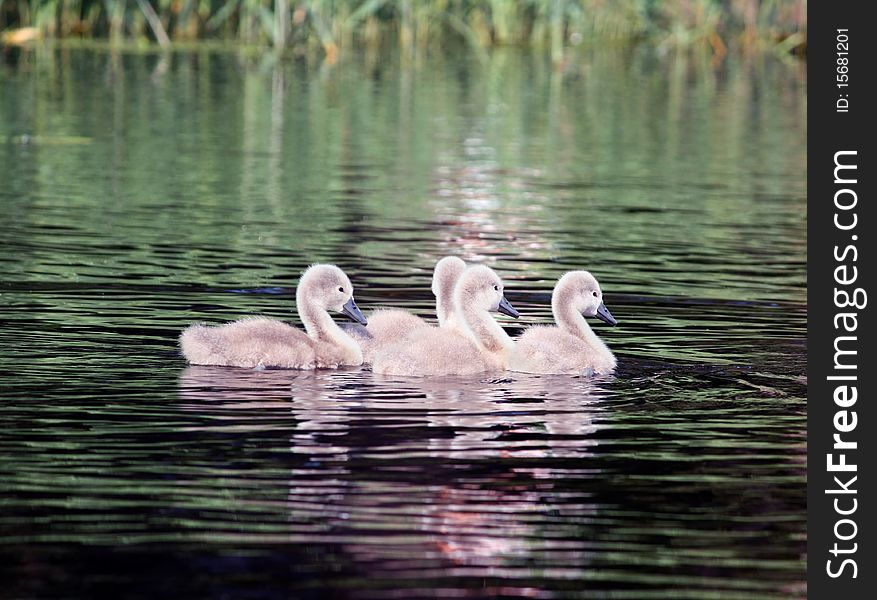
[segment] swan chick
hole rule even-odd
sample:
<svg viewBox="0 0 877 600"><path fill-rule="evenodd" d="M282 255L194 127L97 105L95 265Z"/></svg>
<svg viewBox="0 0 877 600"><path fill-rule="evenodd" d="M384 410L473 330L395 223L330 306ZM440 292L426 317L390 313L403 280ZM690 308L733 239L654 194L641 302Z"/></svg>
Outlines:
<svg viewBox="0 0 877 600"><path fill-rule="evenodd" d="M372 363L376 355L384 350L409 338L421 329L432 328L426 321L405 310L399 309L379 309L369 314L367 327L352 323L343 325L343 329L359 344L362 350L364 363ZM434 269L432 283L432 291L436 297L436 309L440 327L455 327L453 292L457 280L466 267L465 263L457 257L447 256L438 261Z"/></svg>
<svg viewBox="0 0 877 600"><path fill-rule="evenodd" d="M572 271L562 276L555 285L552 295L552 310L556 326L531 326L515 342L509 368L513 371L544 374L569 374L584 375L612 373L616 366L616 359L604 342L597 336L588 324L585 316L596 317L614 327L617 323L603 302L603 294L597 281L588 271Z"/></svg>
<svg viewBox="0 0 877 600"><path fill-rule="evenodd" d="M466 263L458 257L448 256L438 261L435 267L431 290L436 298L436 310L439 327L457 328L459 322L456 315L454 292L456 284L462 274L466 269Z"/></svg>
<svg viewBox="0 0 877 600"><path fill-rule="evenodd" d="M218 326L194 324L183 331L179 340L183 356L191 364L255 368L268 367L307 370L362 364L362 354L358 344L338 327L328 311L340 312L364 325L368 322L354 302L352 284L341 269L333 265L313 265L303 273L296 291L296 303L305 331L278 320L262 317L250 317Z"/></svg>
<svg viewBox="0 0 877 600"><path fill-rule="evenodd" d="M504 370L507 366L508 355L514 345L511 339L489 313L500 312L515 318L519 316L517 312L503 295L503 282L493 270L485 266L474 266L465 270L454 287L453 301L454 313L459 325L452 327L431 328L415 332L409 339L394 346L376 356L373 365L373 371L381 374L423 377L428 376L465 375Z"/></svg>

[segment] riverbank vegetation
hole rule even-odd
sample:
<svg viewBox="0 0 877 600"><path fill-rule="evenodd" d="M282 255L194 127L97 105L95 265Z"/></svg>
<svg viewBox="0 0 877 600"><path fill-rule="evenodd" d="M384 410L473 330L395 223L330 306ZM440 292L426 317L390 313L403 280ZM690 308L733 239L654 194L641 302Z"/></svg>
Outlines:
<svg viewBox="0 0 877 600"><path fill-rule="evenodd" d="M169 46L181 41L205 39L233 40L250 45L272 46L282 51L303 54L323 53L332 62L341 54L365 47L394 43L405 53L427 52L454 44L466 45L480 54L492 47L512 45L548 48L555 62L563 61L564 49L584 43L631 43L644 40L664 48L704 45L719 57L730 51L749 52L764 49L803 55L806 48L806 0L295 0L0 0L0 37L6 45L23 44L41 38L105 38L115 42L135 40Z"/></svg>

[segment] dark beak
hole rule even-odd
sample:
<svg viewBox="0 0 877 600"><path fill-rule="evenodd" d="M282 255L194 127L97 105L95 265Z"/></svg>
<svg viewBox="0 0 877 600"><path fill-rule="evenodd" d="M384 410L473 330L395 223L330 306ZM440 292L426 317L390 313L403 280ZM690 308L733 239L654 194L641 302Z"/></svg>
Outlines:
<svg viewBox="0 0 877 600"><path fill-rule="evenodd" d="M518 318L519 314L517 310L511 305L507 299L503 296L498 306L498 311L513 318Z"/></svg>
<svg viewBox="0 0 877 600"><path fill-rule="evenodd" d="M368 321L357 306L352 296L342 307L342 312L355 321L367 327Z"/></svg>
<svg viewBox="0 0 877 600"><path fill-rule="evenodd" d="M615 326L617 323L616 319L612 316L607 307L601 302L596 312L596 317L605 322L611 326Z"/></svg>

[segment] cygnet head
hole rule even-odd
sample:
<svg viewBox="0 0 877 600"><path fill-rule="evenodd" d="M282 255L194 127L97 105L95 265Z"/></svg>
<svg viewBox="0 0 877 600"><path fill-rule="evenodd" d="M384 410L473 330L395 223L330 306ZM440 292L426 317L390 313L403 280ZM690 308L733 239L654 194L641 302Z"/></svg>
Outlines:
<svg viewBox="0 0 877 600"><path fill-rule="evenodd" d="M367 320L355 303L353 296L353 287L349 279L341 269L334 265L318 264L310 267L303 273L296 292L297 302L300 312L306 304L328 311L342 312L347 316L363 325L367 325Z"/></svg>
<svg viewBox="0 0 877 600"><path fill-rule="evenodd" d="M552 297L552 304L555 314L563 307L571 307L584 316L594 316L612 326L616 326L617 322L603 302L603 294L597 281L588 271L571 271L562 276L556 285Z"/></svg>
<svg viewBox="0 0 877 600"><path fill-rule="evenodd" d="M493 270L483 265L469 267L460 277L455 290L455 300L460 311L473 307L477 309L503 313L514 318L518 318L519 314L504 296L503 282Z"/></svg>

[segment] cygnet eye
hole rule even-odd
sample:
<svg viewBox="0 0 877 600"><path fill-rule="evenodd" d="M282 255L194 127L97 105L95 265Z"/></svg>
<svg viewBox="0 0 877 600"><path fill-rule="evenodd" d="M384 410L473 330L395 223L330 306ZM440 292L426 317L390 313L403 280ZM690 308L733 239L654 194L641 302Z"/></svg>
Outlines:
<svg viewBox="0 0 877 600"><path fill-rule="evenodd" d="M344 288L342 287L337 288L340 290L338 291L343 293L344 292Z"/></svg>
<svg viewBox="0 0 877 600"><path fill-rule="evenodd" d="M598 297L598 293L595 291L592 292L594 297Z"/></svg>
<svg viewBox="0 0 877 600"><path fill-rule="evenodd" d="M494 290L498 291L499 290L499 286L498 285L494 285Z"/></svg>

